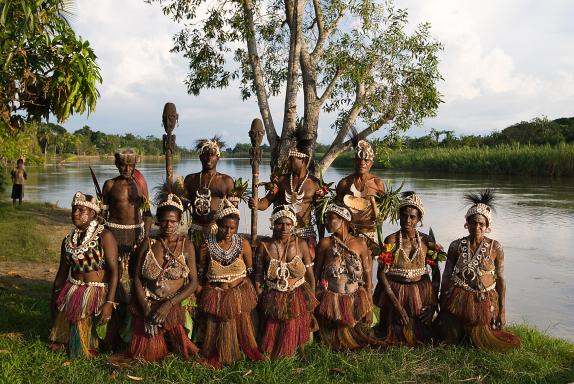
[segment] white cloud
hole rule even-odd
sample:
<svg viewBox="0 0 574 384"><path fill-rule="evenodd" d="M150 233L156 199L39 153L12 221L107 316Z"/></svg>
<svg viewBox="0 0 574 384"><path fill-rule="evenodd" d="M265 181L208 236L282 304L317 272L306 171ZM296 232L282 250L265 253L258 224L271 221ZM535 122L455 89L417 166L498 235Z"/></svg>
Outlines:
<svg viewBox="0 0 574 384"><path fill-rule="evenodd" d="M396 7L408 7L412 26L428 20L432 25L431 34L444 44L440 67L444 80L439 86L446 102L439 107L438 116L425 122L426 128L451 129L458 133L487 133L521 120L527 120L543 114L551 118L573 115L574 77L572 70L574 66L574 26L568 18L574 13L574 2L551 0L544 2L509 0L502 2L491 0L476 2L453 0L395 0ZM246 132L252 119L260 115L254 98L242 103L236 83L223 90L206 90L196 97L188 95L184 83L189 64L179 55L170 53L173 35L179 28L163 13L157 4L149 5L140 0L77 0L74 29L90 42L99 58L104 82L100 88L101 96L96 113L88 117L74 117L65 125L72 131L86 124L95 129L109 132L162 135L160 116L165 101L175 101L180 113L180 127L177 132L179 144L191 145L194 139L219 132L229 133L229 142L247 142ZM334 117L323 115L320 121L319 141L328 142L334 137L329 125ZM283 97L271 98L272 111L276 127L279 131L282 124Z"/></svg>

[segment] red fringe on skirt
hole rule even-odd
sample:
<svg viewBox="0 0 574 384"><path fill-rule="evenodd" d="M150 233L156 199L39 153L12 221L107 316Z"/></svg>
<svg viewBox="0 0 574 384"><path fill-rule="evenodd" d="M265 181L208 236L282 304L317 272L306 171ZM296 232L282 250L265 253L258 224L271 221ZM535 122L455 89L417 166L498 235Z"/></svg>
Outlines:
<svg viewBox="0 0 574 384"><path fill-rule="evenodd" d="M326 290L322 291L318 296L320 303L316 311L321 340L335 350L351 350L363 347L367 345L371 345L380 347L385 346L385 343L370 336L370 325L364 321L365 316L371 311L371 305L366 290L361 287L352 294L341 294Z"/></svg>
<svg viewBox="0 0 574 384"><path fill-rule="evenodd" d="M329 290L322 290L317 297L320 303L317 309L317 313L328 320L350 326L354 326L365 317L368 312L371 311L371 305L366 291L363 287L359 287L354 293L348 294L335 293Z"/></svg>
<svg viewBox="0 0 574 384"><path fill-rule="evenodd" d="M465 290L459 287L454 287L450 295L446 301L444 312L439 315L439 324L444 341L451 343L457 343L461 341L465 335L469 337L472 343L476 346L480 348L505 352L515 348L519 347L521 343L518 337L507 331L494 329L493 325L498 315L498 293L494 290L484 293L484 300L479 300L476 293Z"/></svg>
<svg viewBox="0 0 574 384"><path fill-rule="evenodd" d="M181 355L186 360L199 352L199 348L188 338L184 325L184 318L183 309L179 306L173 306L170 311L158 335L150 336L145 333L144 324L144 317L140 314L134 317L134 324L133 333L128 352L130 357L142 358L146 361L159 361L166 357L170 350L174 351ZM152 310L155 311L163 302L157 302L152 304Z"/></svg>
<svg viewBox="0 0 574 384"><path fill-rule="evenodd" d="M311 288L306 282L300 286L289 292L282 292L274 290L267 290L262 294L261 308L265 323L262 341L262 349L265 353L269 353L273 357L285 357L294 355L298 347L307 343L310 339L312 313L319 303L315 297Z"/></svg>
<svg viewBox="0 0 574 384"><path fill-rule="evenodd" d="M380 328L385 337L388 342L397 343L402 343L412 346L429 341L433 337L432 327L424 324L418 317L422 312L423 308L427 306L436 304L432 288L432 283L427 275L419 281L415 283L401 283L388 279L389 285L395 296L410 318L410 322L405 327L399 323L400 316L397 313L392 302L383 288L381 283L378 284L373 299L376 305L381 308Z"/></svg>
<svg viewBox="0 0 574 384"><path fill-rule="evenodd" d="M263 358L258 348L251 314L257 303L257 296L251 283L247 278L236 287L224 290L216 287L207 286L202 290L199 302L199 306L206 316L205 334L201 354L208 359L208 363L217 368L224 364L231 364L241 359L241 350L252 361L262 360Z"/></svg>

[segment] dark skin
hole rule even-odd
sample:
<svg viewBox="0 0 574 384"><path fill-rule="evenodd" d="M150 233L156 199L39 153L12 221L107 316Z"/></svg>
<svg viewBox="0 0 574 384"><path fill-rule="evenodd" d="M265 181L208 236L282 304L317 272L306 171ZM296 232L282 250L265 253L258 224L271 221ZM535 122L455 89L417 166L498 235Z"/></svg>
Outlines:
<svg viewBox="0 0 574 384"><path fill-rule="evenodd" d="M266 210L271 204L282 205L287 204L285 197L285 192L292 193L290 186L290 175L293 175L293 186L296 191L300 188L301 184L308 172L307 167L308 158L302 158L291 156L288 160L288 168L291 172L280 176L278 182L278 189L277 193L273 193L273 191L269 191L266 196L258 200L257 210ZM300 207L300 211L296 213L298 226L306 226L310 225L314 199L315 199L315 194L319 188L319 180L313 176L309 175L303 186L302 191L304 195ZM248 202L249 208L254 210L255 204L254 198L250 198Z"/></svg>
<svg viewBox="0 0 574 384"><path fill-rule="evenodd" d="M326 216L325 221L326 229L334 236L341 240L360 257L363 271L363 280L372 306L372 261L370 252L366 242L363 238L353 236L349 232L348 222L334 212L329 212ZM319 283L323 277L323 267L331 262L332 255L328 251L334 246L335 242L331 237L325 237L320 240L315 260L315 278ZM371 310L366 316L365 320L368 324L372 324L373 315ZM317 290L321 289L321 285L317 284ZM336 283L328 281L329 286Z"/></svg>
<svg viewBox="0 0 574 384"><path fill-rule="evenodd" d="M218 231L216 237L217 243L222 249L227 250L232 246L232 236L237 233L239 222L240 221L232 217L223 217L218 223ZM240 255L247 268L252 268L253 264L252 251L251 247L248 241L242 238L242 250ZM206 243L200 247L199 264L202 267L203 271L207 271L210 260L209 252ZM211 285L224 289L231 289L241 284L246 277L244 277L229 283L221 282L208 283ZM206 277L200 284L204 285L208 284Z"/></svg>
<svg viewBox="0 0 574 384"><path fill-rule="evenodd" d="M190 174L185 177L184 185L188 198L192 201L192 206L196 198L196 192L201 188L209 186L211 193L211 201L210 212L207 216L199 215L193 210L192 219L194 223L201 225L211 224L214 220L214 216L219 206L221 200L229 196L234 187L234 182L232 178L225 174L218 173L216 169L219 158L215 152L211 151L204 151L199 156L202 166L202 171L199 173ZM200 174L201 176L201 186L200 183Z"/></svg>
<svg viewBox="0 0 574 384"><path fill-rule="evenodd" d="M402 248L409 257L413 257L417 246L416 235L416 229L421 219L421 214L419 210L413 207L408 206L401 208L399 216L403 242ZM398 276L387 276L384 272L384 268L379 268L377 274L377 278L383 285L384 291L380 294L386 294L391 301L395 310L399 316L399 323L404 326L409 323L409 317L406 311L400 304L394 293L390 289L388 278L401 283L408 283L420 281L424 276L418 276L413 278L409 278ZM423 308L421 314L417 317L425 324L429 326L437 309L437 305L428 305ZM435 298L435 302L438 302L438 295L440 284L440 270L437 264L432 269L432 279L433 294ZM420 233L421 243L421 251L425 256L429 248L427 245L430 240L427 234ZM397 232L386 237L383 243L392 244L398 244L399 238L399 233Z"/></svg>
<svg viewBox="0 0 574 384"><path fill-rule="evenodd" d="M487 274L479 277L483 287L489 286L496 281L496 290L499 297L498 301L499 311L496 321L496 326L500 328L506 326L505 309L505 296L506 288L504 274L504 252L501 245L496 241L485 236L489 227L489 221L482 215L476 214L471 216L467 219L466 224L469 234L468 238L469 242L469 251L475 253L483 240L491 241L491 257L494 261L495 275ZM458 242L454 241L450 246L448 251L446 264L443 275L443 282L441 288L441 302L445 302L452 289L452 285L451 280L454 267L458 260ZM477 287L477 281L471 281L467 284L474 288Z"/></svg>
<svg viewBox="0 0 574 384"><path fill-rule="evenodd" d="M103 270L82 273L72 272L72 277L77 280L84 282L103 282L108 284L108 290L106 298L106 303L100 308L100 324L105 324L110 320L113 309L113 304L118 281L117 247L115 239L112 233L105 229L100 235L101 237L103 250L105 257L105 269ZM57 294L63 287L70 272L70 267L67 262L64 247L64 242L62 242L59 268L53 286L52 303L52 307L55 312L55 302ZM90 224L90 222L96 218L96 212L88 207L79 205L73 206L71 218L74 225L81 231L86 231Z"/></svg>
<svg viewBox="0 0 574 384"><path fill-rule="evenodd" d="M290 262L298 254L300 255L304 264L308 266L311 262L308 246L304 241L296 241L291 234L294 225L291 219L286 217L281 217L274 222L273 227L273 235L272 239L265 240L258 246L256 255L257 255L255 288L259 296L263 291L262 285L264 284L264 273L268 268L271 259L276 259L280 260L284 257L283 261ZM314 289L315 285L315 280L312 268L307 268L305 274L305 279L310 286ZM289 281L289 284L294 283L294 281ZM265 246L269 252L266 251Z"/></svg>
<svg viewBox="0 0 574 384"><path fill-rule="evenodd" d="M179 255L183 252L185 256L187 265L190 271L186 283L184 278L167 281L164 287L157 287L154 281L145 279L142 274L142 267L149 248L149 242L145 241L140 248L138 257L137 272L134 279L134 287L136 296L145 316L156 323L163 323L173 306L177 306L186 298L190 296L197 289L198 283L194 248L190 242L185 237L177 233L182 214L178 211L169 210L163 212L159 215L157 224L160 230L158 240L152 244L151 249L159 265L163 265L165 262L166 246L174 255ZM160 297L169 297L176 294L169 299L164 300L154 313L151 308L151 303L146 299L145 294L144 286L156 295Z"/></svg>
<svg viewBox="0 0 574 384"><path fill-rule="evenodd" d="M370 173L371 168L373 164L373 160L368 160L355 157L354 159L355 171L354 173L342 179L338 184L336 188L336 194L342 204L342 200L345 195L351 194L351 187L354 183L356 189L359 191L366 191L368 196L374 196L385 192L385 186L383 181L378 177ZM375 218L371 210L367 210L366 212L352 213L352 223L366 226L373 225Z"/></svg>
<svg viewBox="0 0 574 384"><path fill-rule="evenodd" d="M143 219L140 211L144 202L132 177L136 166L135 163L129 163L119 158L115 163L120 175L113 179L107 180L104 184L102 191L104 204L108 205L108 220L115 223L127 225L131 225L139 223L144 219L145 223L145 234L151 233L150 232L152 222L151 215L149 211L144 212Z"/></svg>

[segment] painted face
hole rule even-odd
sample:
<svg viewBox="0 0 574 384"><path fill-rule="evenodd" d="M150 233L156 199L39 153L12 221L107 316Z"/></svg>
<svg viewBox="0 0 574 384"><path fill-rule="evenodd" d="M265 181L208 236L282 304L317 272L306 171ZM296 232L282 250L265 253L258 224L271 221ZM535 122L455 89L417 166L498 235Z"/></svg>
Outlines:
<svg viewBox="0 0 574 384"><path fill-rule="evenodd" d="M373 160L369 160L355 157L354 160L355 166L355 170L357 174L361 175L365 174L369 172L373 164Z"/></svg>
<svg viewBox="0 0 574 384"><path fill-rule="evenodd" d="M293 156L290 156L288 160L288 168L290 172L296 173L305 168L306 168L306 158L301 158Z"/></svg>
<svg viewBox="0 0 574 384"><path fill-rule="evenodd" d="M120 160L116 161L116 166L121 176L125 178L132 178L134 170L135 170L135 164L131 163L128 163L123 160Z"/></svg>
<svg viewBox="0 0 574 384"><path fill-rule="evenodd" d="M485 232L489 227L487 219L483 215L479 214L475 214L467 218L467 224L469 235L473 236L480 239L484 236Z"/></svg>
<svg viewBox="0 0 574 384"><path fill-rule="evenodd" d="M200 154L199 158L202 164L203 171L204 170L210 170L215 169L216 166L218 162L219 158L214 151L205 151Z"/></svg>
<svg viewBox="0 0 574 384"><path fill-rule="evenodd" d="M282 217L278 219L273 223L273 234L276 239L282 238L286 238L290 236L294 225L293 221L287 217Z"/></svg>
<svg viewBox="0 0 574 384"><path fill-rule="evenodd" d="M181 218L181 216L178 212L171 210L166 211L162 212L158 219L158 225L161 233L169 235L175 234L178 231Z"/></svg>
<svg viewBox="0 0 574 384"><path fill-rule="evenodd" d="M420 213L417 208L406 206L408 207L403 207L400 211L399 215L400 225L402 229L416 229L417 224L420 222Z"/></svg>
<svg viewBox="0 0 574 384"><path fill-rule="evenodd" d="M325 225L327 230L331 233L333 233L340 229L343 224L344 220L345 221L342 217L337 214L333 212L329 212L326 216L325 221Z"/></svg>
<svg viewBox="0 0 574 384"><path fill-rule="evenodd" d="M222 219L218 226L218 230L220 237L226 240L231 240L232 236L237 233L238 227L238 222L235 218L227 217Z"/></svg>
<svg viewBox="0 0 574 384"><path fill-rule="evenodd" d="M72 207L72 212L71 216L73 224L78 228L84 228L94 219L96 214L95 211L90 208L80 205L76 205Z"/></svg>

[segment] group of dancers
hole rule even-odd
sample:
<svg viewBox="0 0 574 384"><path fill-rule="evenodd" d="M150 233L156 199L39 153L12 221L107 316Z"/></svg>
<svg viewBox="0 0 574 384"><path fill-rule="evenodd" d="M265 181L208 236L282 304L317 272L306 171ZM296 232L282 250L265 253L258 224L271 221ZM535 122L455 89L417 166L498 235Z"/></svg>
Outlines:
<svg viewBox="0 0 574 384"><path fill-rule="evenodd" d="M166 183L155 196L157 234L150 234L153 218L146 180L136 168L137 155L128 149L117 153L114 160L120 175L104 183L100 197L77 192L72 199L72 221L75 227L63 240L60 265L53 287L53 325L50 337L53 349L67 348L71 356L95 356L99 349L122 350L126 357L158 362L171 351L214 367L231 364L245 357L254 360L292 356L312 340L336 350L352 350L368 346L383 349L389 346L444 342L452 344L469 343L481 348L504 351L520 346L519 338L505 330L505 307L504 254L500 243L486 236L493 222L494 194L489 190L466 195L470 207L465 216L466 236L452 242L446 253L431 234L418 231L426 212L421 197L412 191L401 194L399 209L400 230L381 239L376 198L386 194L384 181L370 173L375 154L367 140L355 140L355 172L339 182L327 205L328 186L308 173L310 151L298 143L289 151L288 172L269 181L265 197L247 199L250 209L266 210L273 204L270 222L272 237L260 236L255 247L238 233L240 214L238 204L243 197L233 177L217 172L221 143L216 139L197 142L202 170L172 184ZM182 218L191 211L191 223L184 229ZM377 263L375 289L373 285L373 262ZM439 263L446 260L441 282Z"/></svg>

